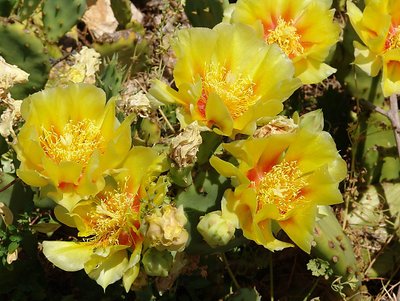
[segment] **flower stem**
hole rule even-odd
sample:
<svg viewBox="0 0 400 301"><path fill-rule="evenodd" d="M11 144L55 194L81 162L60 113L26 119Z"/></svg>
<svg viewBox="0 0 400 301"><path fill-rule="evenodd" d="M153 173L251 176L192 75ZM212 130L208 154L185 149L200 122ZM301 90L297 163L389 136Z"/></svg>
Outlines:
<svg viewBox="0 0 400 301"><path fill-rule="evenodd" d="M224 263L228 272L228 273L232 280L237 290L239 290L241 288L234 275L229 265L229 263L225 255L225 253L221 253L221 256Z"/></svg>
<svg viewBox="0 0 400 301"><path fill-rule="evenodd" d="M19 178L16 178L9 183L0 189L0 192L2 192L6 190L12 186L20 180Z"/></svg>
<svg viewBox="0 0 400 301"><path fill-rule="evenodd" d="M272 252L270 252L269 257L269 263L270 281L270 300L273 301L274 299L274 291L273 274L273 263Z"/></svg>

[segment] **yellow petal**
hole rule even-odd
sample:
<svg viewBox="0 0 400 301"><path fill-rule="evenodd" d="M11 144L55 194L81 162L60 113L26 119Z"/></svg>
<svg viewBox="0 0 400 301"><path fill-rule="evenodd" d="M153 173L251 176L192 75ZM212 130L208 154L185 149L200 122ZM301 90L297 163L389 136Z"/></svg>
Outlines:
<svg viewBox="0 0 400 301"><path fill-rule="evenodd" d="M386 52L383 56L383 66L382 87L383 93L386 98L393 94L400 94L400 49L391 49Z"/></svg>
<svg viewBox="0 0 400 301"><path fill-rule="evenodd" d="M178 104L185 105L186 103L180 96L178 92L173 89L163 82L159 80L154 80L152 83L151 89L149 91L149 95L157 100L162 102L166 104L172 104L176 103Z"/></svg>
<svg viewBox="0 0 400 301"><path fill-rule="evenodd" d="M226 106L219 96L214 93L211 93L208 98L206 109L206 115L207 119L211 124L215 124L217 127L215 130L217 133L228 136L232 135L233 125L233 120L231 115Z"/></svg>
<svg viewBox="0 0 400 301"><path fill-rule="evenodd" d="M382 61L380 57L376 54L371 51L366 47L362 45L359 42L355 41L353 42L354 46L354 54L355 58L354 63L355 64L365 72L369 75L373 77L377 75L382 66Z"/></svg>
<svg viewBox="0 0 400 301"><path fill-rule="evenodd" d="M174 71L174 79L178 88L183 83L191 82L199 74L203 74L204 66L204 62L209 62L214 50L215 45L217 38L216 32L207 28L192 28L179 31L177 37L177 41L172 45L177 58L177 62Z"/></svg>
<svg viewBox="0 0 400 301"><path fill-rule="evenodd" d="M100 285L105 290L107 286L121 279L128 266L127 251L125 250L121 250L111 253L106 257L101 256L97 255L93 255L90 260L86 262L84 267L86 273Z"/></svg>
<svg viewBox="0 0 400 301"><path fill-rule="evenodd" d="M37 171L28 169L22 167L17 170L17 175L21 180L30 185L36 187L42 187L48 184L48 179L39 173Z"/></svg>
<svg viewBox="0 0 400 301"><path fill-rule="evenodd" d="M295 63L296 71L296 76L301 80L303 84L311 84L318 83L322 81L337 71L337 70L322 62L310 58L308 59L302 59Z"/></svg>
<svg viewBox="0 0 400 301"><path fill-rule="evenodd" d="M80 243L63 241L44 241L42 244L43 248L43 252L47 259L51 262L57 267L66 271L77 271L84 268L84 264L88 261L93 253L92 247L89 245L84 243Z"/></svg>
<svg viewBox="0 0 400 301"><path fill-rule="evenodd" d="M295 244L299 246L304 252L310 253L312 240L313 240L313 232L315 223L316 213L316 206L309 206L311 207L304 206L304 207L296 209L296 213L292 215L290 219L278 222L280 226Z"/></svg>
<svg viewBox="0 0 400 301"><path fill-rule="evenodd" d="M123 284L126 292L129 292L131 286L137 277L139 273L140 269L140 256L142 248L141 249L141 244L135 247L135 249L131 255L127 268L123 275Z"/></svg>

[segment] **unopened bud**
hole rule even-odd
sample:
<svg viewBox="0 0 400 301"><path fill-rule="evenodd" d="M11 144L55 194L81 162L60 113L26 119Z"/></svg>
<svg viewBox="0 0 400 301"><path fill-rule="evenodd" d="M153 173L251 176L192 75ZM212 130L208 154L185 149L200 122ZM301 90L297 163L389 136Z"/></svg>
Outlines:
<svg viewBox="0 0 400 301"><path fill-rule="evenodd" d="M215 211L208 213L200 218L200 221L197 226L197 229L202 236L205 241L212 247L225 246L234 236L235 230L235 226L233 222L222 215L221 211Z"/></svg>
<svg viewBox="0 0 400 301"><path fill-rule="evenodd" d="M154 248L150 248L145 252L143 256L142 261L146 274L150 276L160 276L164 277L168 276L169 270L171 269L173 262L173 258L172 254L168 251L164 250L165 251L160 251Z"/></svg>

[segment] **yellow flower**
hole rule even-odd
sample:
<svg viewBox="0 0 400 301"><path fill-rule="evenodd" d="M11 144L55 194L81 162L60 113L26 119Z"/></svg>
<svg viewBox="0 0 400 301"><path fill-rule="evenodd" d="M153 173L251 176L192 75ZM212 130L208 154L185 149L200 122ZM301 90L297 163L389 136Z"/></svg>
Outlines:
<svg viewBox="0 0 400 301"><path fill-rule="evenodd" d="M338 183L346 176L346 165L342 158L338 155L335 144L331 136L317 127L306 126L307 121L294 132L273 134L263 138L255 138L224 144L224 148L234 156L239 163L235 166L216 157L211 157L211 164L219 173L232 179L236 186L234 190L227 190L225 196L227 203L227 209L236 214L245 237L271 250L279 250L293 245L277 240L272 233L272 229L276 229L276 224L287 233L293 242L306 252L310 252L316 213L317 205L328 205L342 202L342 196L338 188Z"/></svg>
<svg viewBox="0 0 400 301"><path fill-rule="evenodd" d="M55 88L36 93L24 100L21 109L22 115L26 122L22 127L18 136L18 143L16 147L18 159L22 162L16 174L27 184L42 188L42 193L47 195L69 210L81 199L99 192L105 185L104 176L123 162L131 146L130 118L128 118L120 125L115 116L115 102L111 99L106 105L104 92L94 86L86 84L73 84L64 88Z"/></svg>
<svg viewBox="0 0 400 301"><path fill-rule="evenodd" d="M56 217L65 224L78 229L79 241L43 241L43 251L48 260L58 267L66 271L76 271L82 269L104 289L110 284L122 279L127 292L139 273L143 236L140 231L142 211L146 209L146 202L152 201L147 198L146 189L148 184L162 171L161 164L162 157L158 156L156 152L149 148L141 147L134 147L123 165L120 173L116 174L113 178L109 178L105 189L94 196L77 204L71 212L67 212L65 208L58 206L55 210Z"/></svg>
<svg viewBox="0 0 400 301"><path fill-rule="evenodd" d="M355 55L355 59L354 63L358 66L370 76L376 76L381 69L383 69L382 88L384 96L387 97L391 95L400 93L400 2L392 0L372 0L366 1L366 5L363 12L354 4L348 0L347 5L347 11L352 25L358 35L364 44L354 41Z"/></svg>
<svg viewBox="0 0 400 301"><path fill-rule="evenodd" d="M282 110L282 102L290 96L301 84L298 79L293 78L294 70L292 63L276 45L266 45L259 34L246 25L240 24L219 24L214 29L200 28L193 28L180 31L174 45L174 49L177 59L174 71L174 77L178 92L157 80L150 91L152 96L161 101L168 103L177 103L181 108L179 112L181 124L186 125L197 119L199 124L214 128L217 133L228 136L233 136L237 133L251 134L255 129L257 119L267 116L274 116Z"/></svg>
<svg viewBox="0 0 400 301"><path fill-rule="evenodd" d="M269 44L277 44L292 60L295 66L295 74L305 84L319 83L337 70L322 62L327 58L331 47L338 42L340 33L340 28L338 24L333 21L334 9L330 10L332 0L299 0L295 1L289 0L238 0L232 14L231 22L248 24L263 32L265 41Z"/></svg>

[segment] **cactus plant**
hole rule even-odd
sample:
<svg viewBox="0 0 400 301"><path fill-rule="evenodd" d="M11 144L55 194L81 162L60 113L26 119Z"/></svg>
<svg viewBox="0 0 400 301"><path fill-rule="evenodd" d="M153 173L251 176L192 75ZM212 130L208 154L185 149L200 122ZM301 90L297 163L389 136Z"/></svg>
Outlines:
<svg viewBox="0 0 400 301"><path fill-rule="evenodd" d="M73 27L83 15L86 9L86 0L61 1L63 0L45 0L42 7L43 15L44 30L46 34L49 41L55 42Z"/></svg>
<svg viewBox="0 0 400 301"><path fill-rule="evenodd" d="M9 16L16 5L18 1L19 0L0 0L0 16L3 17L7 17Z"/></svg>
<svg viewBox="0 0 400 301"><path fill-rule="evenodd" d="M120 65L118 61L118 56L113 56L111 60L108 60L103 64L104 68L100 72L99 76L97 79L97 85L105 91L107 99L109 99L114 96L118 95L122 89L122 85L126 74L126 68Z"/></svg>
<svg viewBox="0 0 400 301"><path fill-rule="evenodd" d="M130 21L132 17L131 6L131 2L128 0L111 0L111 5L114 15L118 22L121 28L125 28L126 26Z"/></svg>
<svg viewBox="0 0 400 301"><path fill-rule="evenodd" d="M21 20L24 20L30 17L37 7L38 7L42 0L22 0L24 1L20 1L19 7L20 5L19 11L19 15Z"/></svg>
<svg viewBox="0 0 400 301"><path fill-rule="evenodd" d="M326 261L329 263L335 275L341 277L341 283L347 283L351 286L345 288L345 292L350 295L357 289L360 287L361 283L359 279L359 273L356 260L351 243L343 231L331 208L328 206L319 206L318 211L319 212L314 232L314 245L311 252L314 256Z"/></svg>
<svg viewBox="0 0 400 301"><path fill-rule="evenodd" d="M207 27L211 28L222 21L223 16L224 6L228 4L228 2L223 0L186 0L186 3L184 9L187 16L192 25L196 27Z"/></svg>
<svg viewBox="0 0 400 301"><path fill-rule="evenodd" d="M29 94L37 91L43 88L47 80L50 67L48 56L45 54L45 50L43 45L39 38L32 33L25 29L23 25L15 23L16 24L0 24L0 40L3 41L0 45L0 54L8 63L16 65L23 70L30 74L28 83L15 86L11 91L14 98L21 99L25 97Z"/></svg>
<svg viewBox="0 0 400 301"><path fill-rule="evenodd" d="M112 37L106 41L97 43L93 43L93 48L103 56L111 59L114 54L118 54L119 61L124 65L128 66L131 70L132 74L133 73L142 69L145 61L144 59L140 59L147 50L147 43L144 39L140 39L137 34L137 33L130 30L123 30L115 32Z"/></svg>

